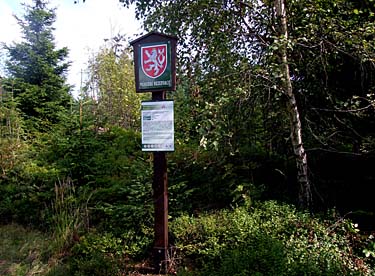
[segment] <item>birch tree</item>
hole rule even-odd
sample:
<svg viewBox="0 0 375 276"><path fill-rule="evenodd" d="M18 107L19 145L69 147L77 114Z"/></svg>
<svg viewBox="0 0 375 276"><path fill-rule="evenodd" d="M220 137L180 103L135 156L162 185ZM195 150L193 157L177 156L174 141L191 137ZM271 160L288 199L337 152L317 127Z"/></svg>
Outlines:
<svg viewBox="0 0 375 276"><path fill-rule="evenodd" d="M289 115L290 131L290 138L294 154L296 159L297 173L297 181L300 187L299 192L299 203L308 208L312 201L312 196L310 182L308 176L307 155L304 148L302 134L303 131L298 107L295 95L294 95L290 72L287 46L289 38L288 38L287 15L285 3L285 0L275 0L274 4L277 23L276 27L278 34L277 34L280 42L279 46L281 81L281 88L284 94L287 98L287 111Z"/></svg>

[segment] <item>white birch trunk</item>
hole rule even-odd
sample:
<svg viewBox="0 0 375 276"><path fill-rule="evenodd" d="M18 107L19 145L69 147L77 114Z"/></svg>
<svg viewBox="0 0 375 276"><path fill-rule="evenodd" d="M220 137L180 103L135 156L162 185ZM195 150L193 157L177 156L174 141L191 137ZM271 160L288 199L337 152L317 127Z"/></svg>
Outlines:
<svg viewBox="0 0 375 276"><path fill-rule="evenodd" d="M299 202L304 207L309 208L312 202L312 197L310 184L308 176L307 155L304 149L302 138L302 129L301 122L295 96L293 90L290 74L287 51L288 32L287 29L287 21L285 5L285 0L275 0L275 9L279 27L278 25L279 35L283 41L280 47L279 52L281 60L282 84L282 88L287 98L287 109L290 121L291 139L294 154L296 159L297 171L297 181L299 185Z"/></svg>

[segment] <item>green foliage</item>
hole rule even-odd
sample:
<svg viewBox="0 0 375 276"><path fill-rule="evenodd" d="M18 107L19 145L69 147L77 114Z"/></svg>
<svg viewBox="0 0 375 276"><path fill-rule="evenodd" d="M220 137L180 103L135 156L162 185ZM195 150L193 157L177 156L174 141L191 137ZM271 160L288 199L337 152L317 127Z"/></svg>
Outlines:
<svg viewBox="0 0 375 276"><path fill-rule="evenodd" d="M374 267L375 265L375 247L374 236L371 234L367 239L366 241L367 243L365 247L362 251L369 260L369 264L370 262Z"/></svg>
<svg viewBox="0 0 375 276"><path fill-rule="evenodd" d="M222 276L231 275L239 276L252 275L292 275L287 273L287 262L285 250L281 242L265 236L261 236L257 237L253 237L245 244L237 248L223 251L218 259L205 265L202 275Z"/></svg>
<svg viewBox="0 0 375 276"><path fill-rule="evenodd" d="M18 221L22 223L35 225L50 232L52 237L48 248L60 256L67 256L67 265L51 268L48 275L63 275L67 273L71 275L116 275L125 269L124 258L136 258L143 257L152 244L153 232L151 181L151 162L140 150L139 133L119 128L110 128L102 132L87 128L73 132L60 126L54 133L41 135L34 145L34 151L29 151L30 160L19 164L10 174L14 179L10 178L1 185L1 216L11 221ZM89 231L89 226L98 230ZM69 126L74 130L75 124ZM64 178L67 173L71 177Z"/></svg>
<svg viewBox="0 0 375 276"><path fill-rule="evenodd" d="M279 156L267 154L260 145L243 145L240 152L237 152L232 155L224 149L218 151L206 150L192 143L177 145L174 153L169 155L168 161L169 173L169 198L171 206L170 210L172 217L187 212L191 213L220 208L224 208L230 205L244 204L249 201L256 200L262 198L281 198L284 200L288 199L285 177L282 173L289 170L294 164L283 159Z"/></svg>
<svg viewBox="0 0 375 276"><path fill-rule="evenodd" d="M368 60L373 60L375 53L375 43L368 31L374 29L373 17L374 7L373 1L310 1L293 1L289 8L291 29L293 33L291 54L295 62L292 68L294 75L299 75L301 79L295 82L295 90L302 92L299 96L301 105L305 112L306 119L305 124L312 133L308 142L325 149L366 154L370 146L369 141L373 141L373 133L369 130L373 125L372 95L374 90L374 63ZM310 61L307 67L306 60Z"/></svg>
<svg viewBox="0 0 375 276"><path fill-rule="evenodd" d="M350 165L347 170L340 167L339 176L333 176L331 163L342 164L343 158L328 159L324 151L341 150L365 157L360 164L370 168L373 147L374 57L373 18L373 2L312 0L287 1L290 40L275 35L276 27L270 1L139 1L135 1L139 16L144 16L147 27L179 35L178 91L168 96L176 101L176 152L169 154L169 187L171 232L184 265L194 264L197 271L184 271L180 274L200 275L368 275L372 273L374 246L372 239L362 241L354 224L346 220L318 220L287 205L270 202L252 204L258 197L290 199L296 194L289 176L296 173L291 164L290 134L284 104L286 99L277 82L283 77L279 68L280 58L277 54L282 46L287 47L293 85L303 121L305 144L312 149L323 148L322 155L310 154L316 182L325 181L325 171L338 182L352 173L350 187L357 187L360 182L374 180L372 171L359 178ZM114 275L127 273L129 259L143 258L151 246L153 237L152 156L141 152L139 128L139 95L134 94L132 66L128 51L123 49L123 36L116 36L90 60L90 79L79 102L72 102L70 113L66 112L69 101L68 88L64 83L66 49L55 50L52 36L53 10L48 10L44 2L35 0L35 7L27 7L25 18L21 23L27 42L5 47L11 56L8 65L9 78L1 82L7 98L0 102L0 220L6 222L15 221L49 230L52 234L51 249L66 255L67 267L55 267L49 275ZM361 189L371 196L370 184ZM25 136L33 128L43 132ZM26 266L19 265L19 274L26 273ZM12 94L17 101L10 100Z"/></svg>
<svg viewBox="0 0 375 276"><path fill-rule="evenodd" d="M151 162L140 149L140 135L136 132L116 127L112 127L99 131L89 127L71 131L62 129L56 132L52 137L51 143L45 148L41 158L50 163L65 175L69 175L77 189L81 192L86 191L90 194L91 198L87 205L90 210L91 223L107 229L111 229L114 233L121 232L124 226L128 225L129 229L143 222L147 225L152 225L152 198L151 189L152 171ZM84 204L88 200L83 196L78 201Z"/></svg>
<svg viewBox="0 0 375 276"><path fill-rule="evenodd" d="M24 118L29 131L34 130L40 130L44 131L50 129L51 125L59 122L59 117L61 113L65 112L71 100L69 92L70 87L65 84L65 74L69 65L65 60L68 54L67 48L55 49L55 44L53 34L53 24L55 21L55 10L47 8L47 2L40 0L34 0L32 6L25 5L25 14L23 19L16 18L23 33L24 42L10 44L3 47L8 53L9 58L6 64L6 69L9 76L4 82L4 89L12 92L20 110Z"/></svg>
<svg viewBox="0 0 375 276"><path fill-rule="evenodd" d="M122 265L122 260L125 256L125 252L122 240L120 238L116 238L110 233L101 234L89 233L87 235L83 236L78 244L74 246L72 250L74 258L70 258L69 267L71 275L110 275L118 275L119 272Z"/></svg>
<svg viewBox="0 0 375 276"><path fill-rule="evenodd" d="M35 163L34 160L31 159L26 162L20 163L12 171L7 178L2 181L0 198L1 202L0 215L4 221L12 221L26 225L32 224L42 228L48 226L48 219L44 218L46 206L49 204L53 196L53 184L57 179L57 172L52 168Z"/></svg>
<svg viewBox="0 0 375 276"><path fill-rule="evenodd" d="M69 262L69 266L74 267L71 271L83 275L108 275L113 275L117 265L125 256L116 255L114 259L108 256L120 249L133 258L143 256L152 243L152 225L151 162L140 150L140 133L115 127L100 132L89 127L77 130L75 122L71 121L64 126L56 126L53 133L41 134L30 149L25 162L20 163L10 172L9 177L1 184L1 213L2 221L18 221L22 223L35 225L53 233L50 248L57 254L68 254L74 244L73 255ZM97 228L100 232L93 238L86 232L88 226ZM64 273L65 268L56 267L49 273ZM95 253L98 248L105 248L103 253ZM103 239L102 232L108 232L107 239ZM86 245L85 240L94 242ZM121 244L116 244L119 239Z"/></svg>
<svg viewBox="0 0 375 276"><path fill-rule="evenodd" d="M182 101L175 104L182 112L176 115L176 128L182 136L176 135L179 143L199 144L210 151L217 151L218 159L228 158L231 154L239 153L247 166L254 150L286 160L295 155L290 145L290 126L285 104L289 99L280 87L280 80L284 78L280 67L280 50L285 44L293 89L296 100L295 107L299 109L302 128L303 144L309 155L314 184L320 194L343 183L325 176L323 166L319 165L333 152L338 154L355 155L365 164L373 159L374 137L374 59L375 49L373 33L374 27L374 1L318 0L288 1L286 7L289 38L278 35L280 28L274 15L273 1L162 1L130 0L121 2L127 5L135 3L137 16L145 21L145 30L156 30L178 36L180 46L178 50L179 66L178 75L180 83L175 98ZM279 171L292 187L291 175L295 174L297 168L292 170L287 167L273 166L269 171ZM287 188L288 198L295 196L297 188ZM371 183L361 179L364 186L360 190L367 190ZM336 188L325 202L335 200ZM270 190L275 190L274 184L263 183ZM343 200L342 206L346 207L347 200ZM374 178L373 173L368 173L370 179ZM357 196L359 204L362 196ZM362 175L358 171L356 178ZM332 159L338 159L336 154Z"/></svg>
<svg viewBox="0 0 375 276"><path fill-rule="evenodd" d="M0 215L4 221L14 220L24 224L32 223L44 227L67 227L72 230L69 225L61 225L60 223L70 223L69 219L80 220L81 212L86 212L86 206L90 211L90 216L93 225L97 225L121 232L124 225L128 225L130 229L139 229L134 226L143 221L148 228L152 223L151 163L140 149L140 138L139 133L118 128L109 128L101 132L89 127L77 129L73 121L65 127L55 127L53 133L40 135L25 157L25 162L19 162L2 182L1 188ZM55 187L59 191L64 187L66 202L56 202ZM62 179L69 179L69 185L55 186ZM50 208L52 202L57 209L55 214Z"/></svg>
<svg viewBox="0 0 375 276"><path fill-rule="evenodd" d="M11 170L16 167L21 160L25 153L27 149L27 145L24 139L23 121L20 115L19 111L16 107L16 103L10 98L10 93L0 94L0 157L1 179L6 178ZM1 89L1 82L0 84L0 91Z"/></svg>
<svg viewBox="0 0 375 276"><path fill-rule="evenodd" d="M357 255L353 252L353 242L357 234L350 221L321 221L306 214L298 212L291 206L272 202L260 203L249 209L243 207L202 215L198 217L182 216L173 221L171 228L175 236L176 245L181 251L182 256L189 258L201 267L202 275L264 275L371 275L372 270L363 258L363 254Z"/></svg>
<svg viewBox="0 0 375 276"><path fill-rule="evenodd" d="M139 232L135 235L128 225L124 225L123 234L119 236L115 236L112 232L100 232L94 231L88 232L80 238L79 242L72 248L71 255L68 260L68 264L71 275L121 275L130 269L132 266L131 260L144 255L145 248L150 248L152 240L148 229L148 233L141 233Z"/></svg>
<svg viewBox="0 0 375 276"><path fill-rule="evenodd" d="M89 61L88 69L89 77L84 90L83 99L92 99L95 103L92 108L98 122L104 127L109 125L123 127L129 129L139 128L140 104L141 97L135 93L134 74L133 65L131 61L129 49L123 47L124 37L119 34L111 39L110 43L100 49Z"/></svg>

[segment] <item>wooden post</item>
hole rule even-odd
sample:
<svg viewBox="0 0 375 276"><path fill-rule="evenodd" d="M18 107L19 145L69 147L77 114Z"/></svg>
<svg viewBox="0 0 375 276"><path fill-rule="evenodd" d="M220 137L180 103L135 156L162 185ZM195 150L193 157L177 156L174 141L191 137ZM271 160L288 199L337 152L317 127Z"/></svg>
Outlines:
<svg viewBox="0 0 375 276"><path fill-rule="evenodd" d="M166 91L176 91L176 53L177 37L155 32L151 32L131 42L134 52L135 86L137 93L152 92L152 101L161 101L166 100ZM174 144L172 148L168 143L169 148L164 147L163 150L157 149L153 152L153 164L154 172L152 185L153 189L154 213L154 239L153 256L155 268L160 271L167 272L169 259L168 252L168 193L167 189L168 185L166 151L174 151ZM151 151L155 148L142 148L143 151ZM154 54L158 55L158 59L152 59Z"/></svg>
<svg viewBox="0 0 375 276"><path fill-rule="evenodd" d="M169 244L168 239L168 188L167 167L166 152L153 152L153 167L154 168L153 183L154 218L154 242L153 255L156 268L160 271L165 271L168 263L168 248ZM152 101L165 100L165 92L152 92Z"/></svg>

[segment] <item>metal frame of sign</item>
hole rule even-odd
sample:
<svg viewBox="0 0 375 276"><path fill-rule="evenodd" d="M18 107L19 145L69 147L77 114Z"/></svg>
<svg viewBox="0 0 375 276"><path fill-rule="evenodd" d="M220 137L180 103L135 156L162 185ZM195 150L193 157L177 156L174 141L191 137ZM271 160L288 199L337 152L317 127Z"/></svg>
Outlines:
<svg viewBox="0 0 375 276"><path fill-rule="evenodd" d="M155 32L151 32L129 43L133 46L134 56L135 80L136 88L136 92L147 92L168 91L172 91L176 90L176 50L177 38L173 36L163 34ZM163 73L162 74L149 74L150 72L154 73L158 67Z"/></svg>
<svg viewBox="0 0 375 276"><path fill-rule="evenodd" d="M165 152L174 151L174 102L171 100L165 100L161 101L142 101L141 106L141 117L142 139L142 151L156 152L158 151Z"/></svg>

